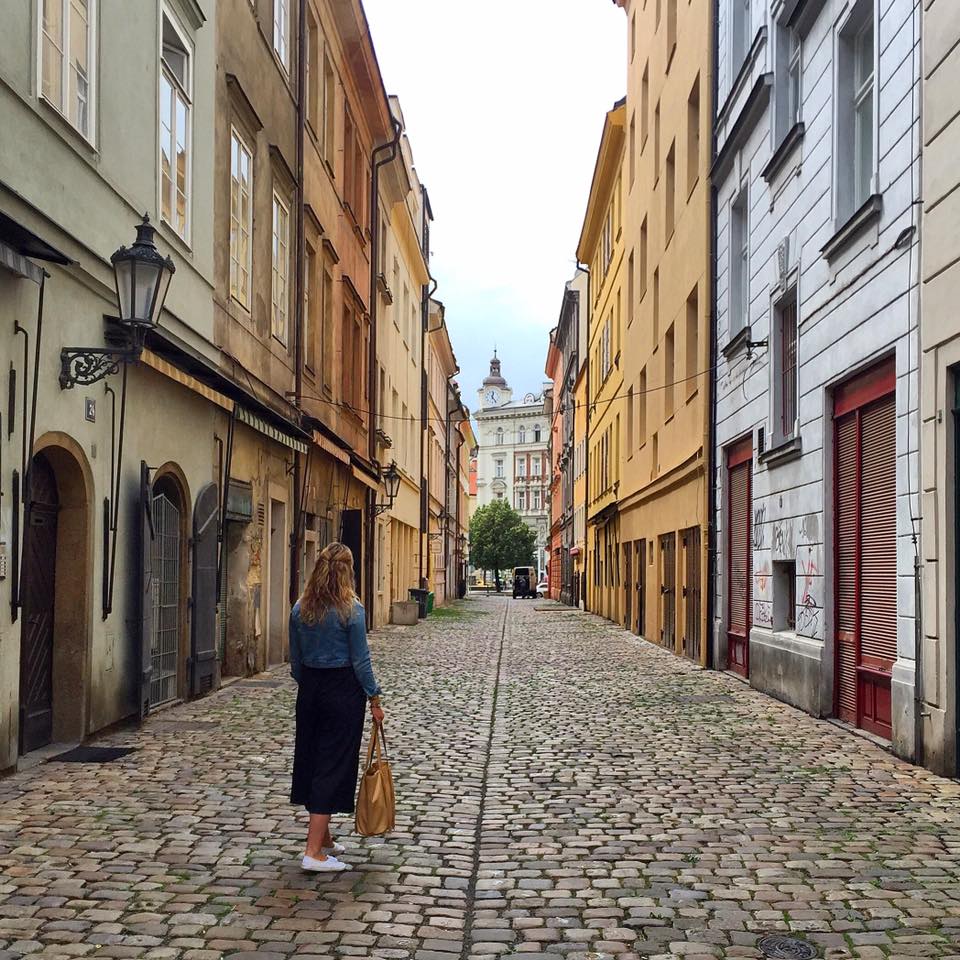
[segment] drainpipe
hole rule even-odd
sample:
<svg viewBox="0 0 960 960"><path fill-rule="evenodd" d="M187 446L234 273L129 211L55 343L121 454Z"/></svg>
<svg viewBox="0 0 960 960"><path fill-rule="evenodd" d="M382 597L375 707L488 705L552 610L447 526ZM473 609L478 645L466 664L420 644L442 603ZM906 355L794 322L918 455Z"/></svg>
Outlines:
<svg viewBox="0 0 960 960"><path fill-rule="evenodd" d="M297 203L296 226L296 252L294 338L295 384L294 403L299 413L302 403L302 378L304 347L303 343L305 259L305 226L304 153L305 149L307 38L306 16L307 0L300 0L298 15L298 76L296 166ZM298 600L302 554L302 501L303 470L300 452L294 452L293 499L294 521L290 536L290 571L289 598L292 605Z"/></svg>
<svg viewBox="0 0 960 960"><path fill-rule="evenodd" d="M377 280L379 272L380 213L379 208L379 171L381 167L390 163L396 158L402 131L399 121L390 115L394 133L391 140L375 148L371 156L371 196L370 200L371 240L369 299L370 335L368 354L368 454L371 463L377 466L376 447L376 425L379 409L377 390L378 299ZM371 629L376 625L374 616L375 536L376 520L374 513L377 495L376 491L369 491L367 498L367 512L365 572L367 601L367 621Z"/></svg>
<svg viewBox="0 0 960 960"><path fill-rule="evenodd" d="M717 301L717 193L715 185L711 181L709 218L710 228L710 331L708 444L706 459L708 502L707 531L707 587L706 610L706 668L716 667L714 632L716 611L717 561L718 553L716 527L717 495L716 479L717 459L717 376L718 350L716 305ZM713 115L718 99L718 75L719 29L718 18L714 9L712 30L711 169L717 157L716 126Z"/></svg>
<svg viewBox="0 0 960 960"><path fill-rule="evenodd" d="M426 589L425 557L429 546L429 463L426 454L426 443L429 409L427 348L427 336L429 332L429 303L438 286L437 281L431 278L431 285L422 287L421 322L421 398L420 447L420 539L419 562L419 589ZM424 221L426 221L426 210L424 209Z"/></svg>
<svg viewBox="0 0 960 960"><path fill-rule="evenodd" d="M584 562L583 567L585 580L583 593L584 611L590 612L589 595L590 579L588 538L590 489L590 449L589 445L591 412L590 391L590 324L592 277L589 266L582 264L578 258L576 263L577 269L587 274L586 320L587 328L586 345L586 361L587 366L586 383L586 440L584 466L585 486L584 549Z"/></svg>

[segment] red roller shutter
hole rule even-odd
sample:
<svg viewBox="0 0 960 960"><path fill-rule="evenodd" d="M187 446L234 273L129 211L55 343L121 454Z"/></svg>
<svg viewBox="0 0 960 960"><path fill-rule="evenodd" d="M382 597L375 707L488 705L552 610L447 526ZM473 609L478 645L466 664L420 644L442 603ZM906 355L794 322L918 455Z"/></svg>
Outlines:
<svg viewBox="0 0 960 960"><path fill-rule="evenodd" d="M729 559L728 582L728 659L730 669L745 676L749 675L749 634L751 622L752 588L752 564L750 536L751 510L752 438L728 451L728 547Z"/></svg>
<svg viewBox="0 0 960 960"><path fill-rule="evenodd" d="M836 712L842 719L889 739L892 735L891 674L896 655L897 619L895 370L892 360L877 366L837 390L834 407L836 456L835 496L836 538Z"/></svg>

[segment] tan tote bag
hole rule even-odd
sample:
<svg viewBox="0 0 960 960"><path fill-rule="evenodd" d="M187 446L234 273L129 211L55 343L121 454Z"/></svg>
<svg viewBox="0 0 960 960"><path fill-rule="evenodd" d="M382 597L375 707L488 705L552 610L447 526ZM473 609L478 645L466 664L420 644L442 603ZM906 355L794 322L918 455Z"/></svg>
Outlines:
<svg viewBox="0 0 960 960"><path fill-rule="evenodd" d="M362 836L376 836L384 834L395 828L395 795L391 771L387 756L385 739L381 725L375 725L368 749L366 763L362 774L356 806L355 825L357 833Z"/></svg>

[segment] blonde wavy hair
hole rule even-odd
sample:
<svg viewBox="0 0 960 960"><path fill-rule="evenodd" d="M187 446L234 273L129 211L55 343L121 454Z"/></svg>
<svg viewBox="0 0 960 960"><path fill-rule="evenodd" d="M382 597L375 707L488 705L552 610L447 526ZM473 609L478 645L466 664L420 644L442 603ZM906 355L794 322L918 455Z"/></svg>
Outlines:
<svg viewBox="0 0 960 960"><path fill-rule="evenodd" d="M356 598L353 554L349 547L341 543L335 542L325 547L320 553L300 599L300 617L303 622L309 624L317 623L330 609L336 610L342 623L346 623L351 616Z"/></svg>

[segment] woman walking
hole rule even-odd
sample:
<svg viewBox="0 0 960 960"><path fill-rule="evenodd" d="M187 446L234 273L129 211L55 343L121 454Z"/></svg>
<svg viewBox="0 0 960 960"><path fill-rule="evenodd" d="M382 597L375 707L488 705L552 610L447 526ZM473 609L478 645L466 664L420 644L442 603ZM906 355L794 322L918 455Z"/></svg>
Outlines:
<svg viewBox="0 0 960 960"><path fill-rule="evenodd" d="M291 802L306 807L311 817L302 869L313 872L341 872L349 866L337 858L346 848L334 841L329 831L332 813L354 813L365 700L369 702L374 723L381 724L384 716L380 703L380 688L373 674L366 634L365 611L355 592L352 551L342 543L332 543L322 550L302 596L291 612L289 633L291 672L298 685L295 744Z"/></svg>

